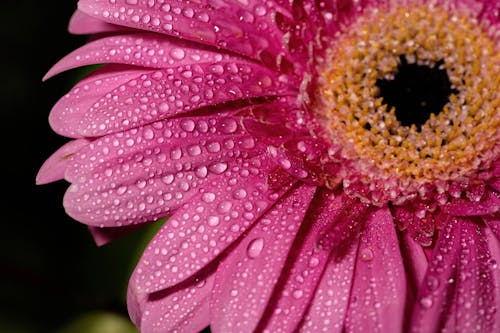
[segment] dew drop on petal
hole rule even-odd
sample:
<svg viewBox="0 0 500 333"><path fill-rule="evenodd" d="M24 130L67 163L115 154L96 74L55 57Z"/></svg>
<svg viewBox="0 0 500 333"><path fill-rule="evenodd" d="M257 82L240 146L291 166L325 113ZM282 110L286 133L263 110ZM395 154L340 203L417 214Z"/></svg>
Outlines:
<svg viewBox="0 0 500 333"><path fill-rule="evenodd" d="M312 268L317 267L320 262L320 260L319 259L315 257L311 257L309 261L309 266Z"/></svg>
<svg viewBox="0 0 500 333"><path fill-rule="evenodd" d="M420 305L425 308L428 309L432 307L433 303L432 299L429 297L425 297L420 300Z"/></svg>
<svg viewBox="0 0 500 333"><path fill-rule="evenodd" d="M227 163L223 162L217 162L209 166L209 170L213 173L217 174L221 174L225 171L226 171L228 167Z"/></svg>
<svg viewBox="0 0 500 333"><path fill-rule="evenodd" d="M361 259L364 261L371 261L373 258L373 252L370 248L366 248L361 251Z"/></svg>
<svg viewBox="0 0 500 333"><path fill-rule="evenodd" d="M151 140L153 139L155 135L153 130L149 128L148 128L144 130L144 134L143 134L145 139L147 140Z"/></svg>
<svg viewBox="0 0 500 333"><path fill-rule="evenodd" d="M222 125L222 129L224 133L228 134L236 132L238 126L235 120L233 119L227 119Z"/></svg>
<svg viewBox="0 0 500 333"><path fill-rule="evenodd" d="M181 122L181 127L184 131L188 132L192 132L195 128L195 122L193 120L189 119Z"/></svg>
<svg viewBox="0 0 500 333"><path fill-rule="evenodd" d="M188 148L188 152L190 156L197 156L201 154L202 152L201 147L198 145L193 145Z"/></svg>
<svg viewBox="0 0 500 333"><path fill-rule="evenodd" d="M220 202L217 208L217 209L219 213L225 213L229 212L232 206L232 205L231 201L224 201Z"/></svg>
<svg viewBox="0 0 500 333"><path fill-rule="evenodd" d="M221 146L219 142L213 142L209 144L208 143L207 150L212 153L216 153L220 151L221 150Z"/></svg>
<svg viewBox="0 0 500 333"><path fill-rule="evenodd" d="M220 221L219 217L215 216L210 216L208 219L208 225L212 227L214 227L218 225Z"/></svg>
<svg viewBox="0 0 500 333"><path fill-rule="evenodd" d="M166 185L172 184L172 183L174 179L174 175L173 174L169 174L162 177L162 181L166 184L168 184Z"/></svg>
<svg viewBox="0 0 500 333"><path fill-rule="evenodd" d="M242 141L242 147L246 149L251 149L255 147L255 142L253 138L250 137Z"/></svg>
<svg viewBox="0 0 500 333"><path fill-rule="evenodd" d="M429 288L430 289L434 291L434 290L438 289L440 283L438 278L432 275L429 275L426 280L427 285Z"/></svg>
<svg viewBox="0 0 500 333"><path fill-rule="evenodd" d="M297 299L300 299L303 295L304 294L302 290L298 289L293 292L293 297Z"/></svg>
<svg viewBox="0 0 500 333"><path fill-rule="evenodd" d="M298 169L300 170L297 170L296 175L298 178L303 179L307 178L309 174L308 174L307 170L302 169Z"/></svg>
<svg viewBox="0 0 500 333"><path fill-rule="evenodd" d="M214 193L211 192L207 192L202 195L202 200L207 203L210 203L214 201L216 197Z"/></svg>
<svg viewBox="0 0 500 333"><path fill-rule="evenodd" d="M182 156L182 150L180 148L176 147L171 150L170 155L171 159L176 160L180 159Z"/></svg>
<svg viewBox="0 0 500 333"><path fill-rule="evenodd" d="M291 165L291 164L290 160L286 159L284 159L280 160L280 162L281 166L285 169L290 169Z"/></svg>
<svg viewBox="0 0 500 333"><path fill-rule="evenodd" d="M201 166L197 168L195 172L196 176L200 178L205 178L207 176L208 172L208 171L207 167L203 166Z"/></svg>
<svg viewBox="0 0 500 333"><path fill-rule="evenodd" d="M263 249L264 245L264 239L262 238L254 238L248 245L247 250L247 254L249 258L253 259L259 256Z"/></svg>
<svg viewBox="0 0 500 333"><path fill-rule="evenodd" d="M239 189L234 191L233 196L236 199L244 199L247 195L247 191L241 188Z"/></svg>
<svg viewBox="0 0 500 333"><path fill-rule="evenodd" d="M178 60L182 60L185 56L185 51L181 48L175 48L170 51L170 54L174 59Z"/></svg>
<svg viewBox="0 0 500 333"><path fill-rule="evenodd" d="M257 5L259 6L256 6L254 10L256 15L258 16L262 16L266 15L267 11L265 7L261 5Z"/></svg>

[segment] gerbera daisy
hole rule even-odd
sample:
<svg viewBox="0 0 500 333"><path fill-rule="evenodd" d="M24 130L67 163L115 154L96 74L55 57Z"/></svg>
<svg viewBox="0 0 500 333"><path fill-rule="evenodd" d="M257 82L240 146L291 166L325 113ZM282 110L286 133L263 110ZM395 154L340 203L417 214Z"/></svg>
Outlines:
<svg viewBox="0 0 500 333"><path fill-rule="evenodd" d="M81 0L68 28L75 34L93 34L93 40L61 60L47 73L47 78L67 69L93 64L105 64L74 87L52 110L49 123L57 133L73 139L48 159L38 174L38 184L63 179L71 183L63 201L67 214L89 226L100 244L142 224L169 217L145 250L130 280L128 294L129 314L141 332L196 332L208 326L215 332L500 332L500 275L498 270L500 230L499 92L500 88L500 0L319 1L115 0Z"/></svg>

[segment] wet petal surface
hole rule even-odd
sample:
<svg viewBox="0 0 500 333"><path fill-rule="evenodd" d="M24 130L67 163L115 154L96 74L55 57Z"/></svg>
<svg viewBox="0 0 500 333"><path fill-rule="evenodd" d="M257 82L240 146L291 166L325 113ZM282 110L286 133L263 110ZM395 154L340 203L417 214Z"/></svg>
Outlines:
<svg viewBox="0 0 500 333"><path fill-rule="evenodd" d="M251 162L251 158L263 152L257 141L245 134L232 116L220 116L174 119L98 139L74 156L66 172L66 179L73 183L66 192L64 204L69 215L90 225L114 227L153 220L167 215L198 193L203 186L218 183L217 179L224 175L248 175L257 171Z"/></svg>
<svg viewBox="0 0 500 333"><path fill-rule="evenodd" d="M136 269L134 282L141 292L149 293L165 289L187 278L202 268L217 257L259 219L293 184L284 187L275 192L268 190L266 183L270 165L268 161L256 158L248 160L246 165L228 170L223 176L212 182L190 200L184 204L175 213L157 234L146 249Z"/></svg>
<svg viewBox="0 0 500 333"><path fill-rule="evenodd" d="M444 330L456 332L494 332L493 327L498 327L498 323L495 319L498 300L498 289L494 284L498 271L497 264L493 261L483 227L475 223L474 219L456 218L452 217L440 236L429 263L429 267L420 290L412 321L411 332L431 332Z"/></svg>
<svg viewBox="0 0 500 333"><path fill-rule="evenodd" d="M260 219L257 224L242 241L220 265L216 275L216 280L211 300L211 328L213 332L250 332L254 331L267 305L272 292L276 285L290 248L303 220L306 211L316 188L306 186L302 186L290 192Z"/></svg>

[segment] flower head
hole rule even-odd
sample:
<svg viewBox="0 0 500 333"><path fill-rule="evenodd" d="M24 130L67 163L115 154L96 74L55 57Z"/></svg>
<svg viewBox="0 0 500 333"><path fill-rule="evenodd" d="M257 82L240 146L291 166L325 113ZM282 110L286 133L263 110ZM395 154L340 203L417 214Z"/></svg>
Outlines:
<svg viewBox="0 0 500 333"><path fill-rule="evenodd" d="M94 39L56 64L46 76L88 64L105 64L74 87L52 110L49 123L57 133L73 139L46 161L37 178L40 184L65 178L71 184L63 200L68 214L89 226L98 242L105 242L141 224L169 217L146 249L131 278L128 293L129 315L142 332L196 332L209 325L214 332L491 332L500 330L500 276L497 263L500 259L500 162L499 158L500 86L499 0L428 1L265 1L81 0L70 24L70 32L95 35Z"/></svg>

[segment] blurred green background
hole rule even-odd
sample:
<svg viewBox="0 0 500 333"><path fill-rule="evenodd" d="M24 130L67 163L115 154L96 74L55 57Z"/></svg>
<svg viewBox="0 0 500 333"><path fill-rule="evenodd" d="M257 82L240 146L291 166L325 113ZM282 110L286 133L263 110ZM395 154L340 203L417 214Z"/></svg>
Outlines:
<svg viewBox="0 0 500 333"><path fill-rule="evenodd" d="M86 37L70 35L66 30L69 19L76 6L76 0L19 0L0 3L2 59L1 104L2 128L1 163L3 176L0 245L0 333L43 333L47 332L66 333L126 333L135 331L129 321L125 304L125 295L128 278L148 237L148 230L135 233L103 247L96 247L85 226L66 216L62 206L62 198L67 185L64 181L42 186L35 186L35 176L40 166L48 156L67 140L51 132L47 119L51 106L67 92L80 74L78 70L64 73L42 84L41 78L56 61L85 42Z"/></svg>

